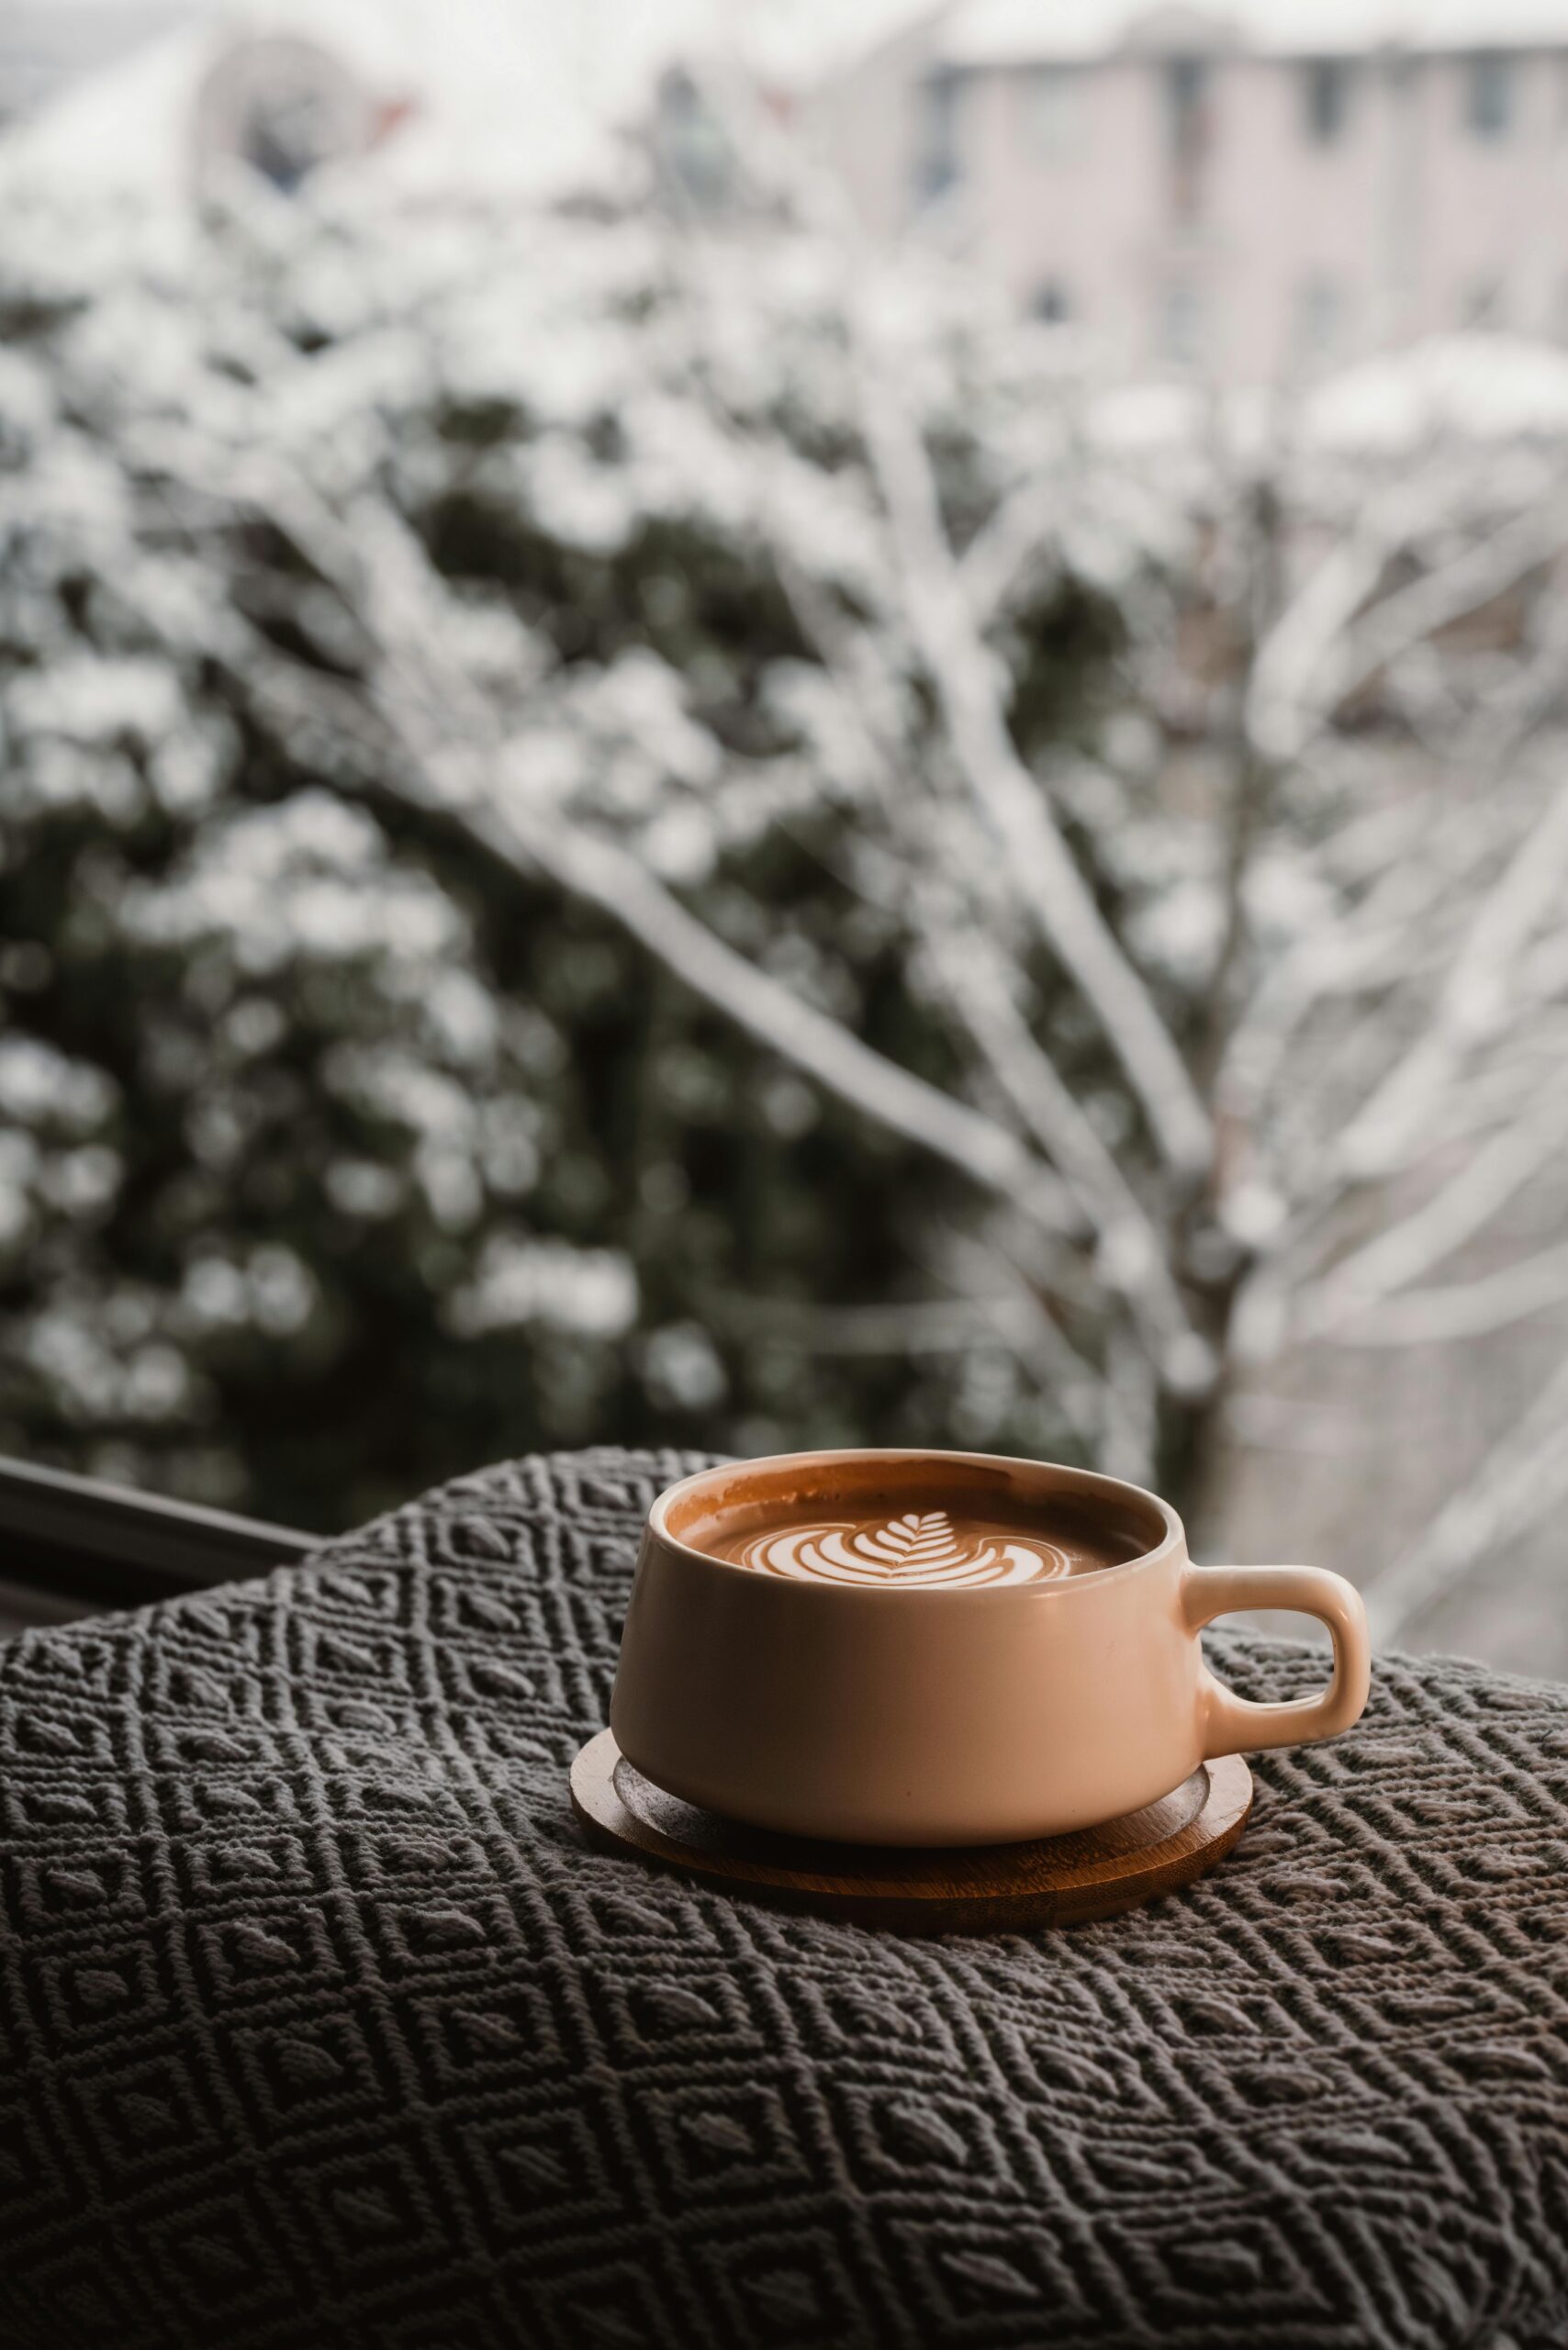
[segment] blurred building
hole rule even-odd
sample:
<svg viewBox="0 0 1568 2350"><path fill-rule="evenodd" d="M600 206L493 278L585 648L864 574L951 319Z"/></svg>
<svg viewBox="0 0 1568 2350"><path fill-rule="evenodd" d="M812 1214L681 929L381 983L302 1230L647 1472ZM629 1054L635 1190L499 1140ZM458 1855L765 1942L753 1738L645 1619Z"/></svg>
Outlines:
<svg viewBox="0 0 1568 2350"><path fill-rule="evenodd" d="M710 28L709 0L653 0L622 18L615 0L588 0L565 10L550 0L0 0L0 169L83 197L166 200L194 194L239 163L288 195L328 168L370 163L403 194L533 197L565 190L605 169L614 126L638 111L688 31L698 47Z"/></svg>
<svg viewBox="0 0 1568 2350"><path fill-rule="evenodd" d="M406 196L547 198L611 170L616 133L657 111L692 185L722 208L724 148L708 107L709 69L740 66L812 129L868 224L881 236L927 235L999 275L1027 311L1087 330L1115 371L1172 369L1248 385L1320 375L1416 341L1474 329L1568 340L1568 0L1247 0L1152 7L1147 0L583 0L565 10L551 0L0 0L0 121L16 118L0 155L66 187L118 193L190 193L238 161L288 192L328 164L367 164Z"/></svg>
<svg viewBox="0 0 1568 2350"><path fill-rule="evenodd" d="M1125 367L1200 367L1233 381L1266 382L1321 369L1417 337L1481 326L1559 337L1568 330L1568 6L1475 0L1239 0L1233 8L1137 6L1134 0L954 0L887 39L819 92L812 108L827 149L868 222L889 236L918 226L1000 270L1022 304L1043 319L1082 323Z"/></svg>

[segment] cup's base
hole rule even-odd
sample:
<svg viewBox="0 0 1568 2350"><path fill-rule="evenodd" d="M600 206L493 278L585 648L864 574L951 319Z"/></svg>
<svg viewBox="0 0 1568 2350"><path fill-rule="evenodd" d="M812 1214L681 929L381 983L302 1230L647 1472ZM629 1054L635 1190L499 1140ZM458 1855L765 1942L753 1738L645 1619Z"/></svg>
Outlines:
<svg viewBox="0 0 1568 2350"><path fill-rule="evenodd" d="M751 1828L689 1805L655 1785L623 1758L608 1729L581 1749L570 1770L573 1809L588 1842L600 1851L680 1871L711 1888L904 1933L1002 1932L1090 1921L1132 1908L1204 1874L1236 1844L1253 1801L1251 1773L1239 1754L1204 1762L1181 1786L1153 1804L1092 1829L1022 1843L951 1848L868 1846L812 1841Z"/></svg>

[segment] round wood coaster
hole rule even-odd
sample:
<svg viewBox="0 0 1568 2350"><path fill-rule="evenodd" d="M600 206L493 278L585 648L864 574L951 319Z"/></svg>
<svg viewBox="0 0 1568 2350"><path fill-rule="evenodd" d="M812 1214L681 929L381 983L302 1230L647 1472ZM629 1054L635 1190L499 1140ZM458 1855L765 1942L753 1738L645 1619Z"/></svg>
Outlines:
<svg viewBox="0 0 1568 2350"><path fill-rule="evenodd" d="M1204 1763L1182 1785L1154 1804L1091 1830L1030 1842L959 1848L872 1847L816 1841L751 1829L688 1804L655 1786L625 1760L607 1729L579 1751L570 1771L573 1808L587 1838L598 1850L672 1868L721 1890L902 1932L1009 1931L1102 1919L1201 1876L1235 1845L1250 1812L1253 1782L1246 1762L1238 1754Z"/></svg>

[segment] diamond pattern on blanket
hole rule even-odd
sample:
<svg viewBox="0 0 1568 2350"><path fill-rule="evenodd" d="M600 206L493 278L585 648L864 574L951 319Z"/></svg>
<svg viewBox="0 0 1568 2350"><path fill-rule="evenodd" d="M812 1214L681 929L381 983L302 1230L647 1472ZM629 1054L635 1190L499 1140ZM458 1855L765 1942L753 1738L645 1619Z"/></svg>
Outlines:
<svg viewBox="0 0 1568 2350"><path fill-rule="evenodd" d="M0 2341L28 2350L1529 2350L1568 2340L1568 1695L1451 1661L1383 1660L1364 1722L1331 1746L1258 1757L1254 1822L1216 1874L1135 1915L1071 1931L915 1942L732 1899L582 1848L566 1803L566 1766L603 1719L643 1512L695 1457L599 1451L511 1462L450 1486L264 1580L133 1614L19 1635L0 1651ZM1221 1666L1249 1697L1301 1695L1321 1671L1309 1650L1235 1634L1213 1643Z"/></svg>

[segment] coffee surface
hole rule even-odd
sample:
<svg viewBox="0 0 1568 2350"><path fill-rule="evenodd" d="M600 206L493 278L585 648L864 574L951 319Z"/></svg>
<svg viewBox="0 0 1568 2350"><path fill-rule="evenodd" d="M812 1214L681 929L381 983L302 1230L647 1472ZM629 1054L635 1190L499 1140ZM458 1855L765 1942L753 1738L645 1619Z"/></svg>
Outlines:
<svg viewBox="0 0 1568 2350"><path fill-rule="evenodd" d="M699 1547L722 1559L763 1573L864 1586L942 1587L1018 1584L1093 1572L1135 1554L1110 1540L1100 1544L1077 1524L1021 1526L954 1509L887 1510L848 1516L829 1516L830 1504L822 1515L727 1532L719 1528L699 1539Z"/></svg>

